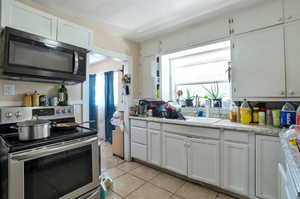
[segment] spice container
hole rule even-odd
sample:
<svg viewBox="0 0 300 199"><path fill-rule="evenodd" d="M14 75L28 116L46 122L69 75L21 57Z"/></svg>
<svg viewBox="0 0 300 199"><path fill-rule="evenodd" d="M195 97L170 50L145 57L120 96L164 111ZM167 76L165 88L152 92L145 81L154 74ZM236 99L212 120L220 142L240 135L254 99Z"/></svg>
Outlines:
<svg viewBox="0 0 300 199"><path fill-rule="evenodd" d="M263 111L259 111L258 115L259 117L259 125L264 126L266 122L266 113Z"/></svg>
<svg viewBox="0 0 300 199"><path fill-rule="evenodd" d="M272 110L271 109L267 109L266 112L266 124L270 126L273 125L273 119L271 118L273 118L272 114Z"/></svg>
<svg viewBox="0 0 300 199"><path fill-rule="evenodd" d="M25 94L23 98L23 106L27 107L31 107L32 105L32 99L31 95L27 94Z"/></svg>
<svg viewBox="0 0 300 199"><path fill-rule="evenodd" d="M32 104L35 108L35 106L39 106L39 96L40 96L36 90L33 95L32 93Z"/></svg>
<svg viewBox="0 0 300 199"><path fill-rule="evenodd" d="M253 107L253 114L252 115L253 119L253 123L259 123L259 107Z"/></svg>
<svg viewBox="0 0 300 199"><path fill-rule="evenodd" d="M280 127L280 110L272 110L272 114L273 126L276 127Z"/></svg>

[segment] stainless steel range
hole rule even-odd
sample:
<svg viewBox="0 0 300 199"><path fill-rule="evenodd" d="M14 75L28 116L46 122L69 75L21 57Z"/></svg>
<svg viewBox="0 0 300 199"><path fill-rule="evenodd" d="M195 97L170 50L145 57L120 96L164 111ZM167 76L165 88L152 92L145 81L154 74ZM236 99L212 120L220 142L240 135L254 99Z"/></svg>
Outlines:
<svg viewBox="0 0 300 199"><path fill-rule="evenodd" d="M98 190L99 182L99 155L97 134L96 130L80 126L72 130L63 130L51 129L50 134L48 138L31 141L19 141L17 128L12 128L19 122L32 119L33 115L38 115L39 119L47 119L56 123L65 122L75 122L73 106L66 107L38 107L34 108L22 107L0 107L0 180L1 188L0 199L63 199L84 198L93 199L99 198Z"/></svg>

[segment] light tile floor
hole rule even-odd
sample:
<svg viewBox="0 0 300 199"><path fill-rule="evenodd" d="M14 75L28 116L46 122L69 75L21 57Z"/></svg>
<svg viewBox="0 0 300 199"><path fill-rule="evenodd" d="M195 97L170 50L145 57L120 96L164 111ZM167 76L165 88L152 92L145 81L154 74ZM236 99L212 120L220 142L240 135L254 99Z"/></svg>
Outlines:
<svg viewBox="0 0 300 199"><path fill-rule="evenodd" d="M124 162L124 160L118 157L114 156L113 157L112 146L111 144L107 142L103 142L101 145L101 170L103 171L107 171L105 170L113 168L119 165Z"/></svg>
<svg viewBox="0 0 300 199"><path fill-rule="evenodd" d="M192 183L186 181L149 167L143 165L136 162L126 162L116 157L112 157L111 147L109 143L104 143L101 148L102 162L102 168L103 174L112 178L114 182L114 191L109 195L108 199L233 199L232 197L216 192L196 184Z"/></svg>

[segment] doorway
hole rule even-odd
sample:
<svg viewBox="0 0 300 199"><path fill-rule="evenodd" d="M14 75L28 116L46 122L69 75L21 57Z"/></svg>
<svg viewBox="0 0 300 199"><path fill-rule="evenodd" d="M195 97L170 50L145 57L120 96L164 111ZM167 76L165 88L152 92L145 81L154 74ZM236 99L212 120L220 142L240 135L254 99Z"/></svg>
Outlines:
<svg viewBox="0 0 300 199"><path fill-rule="evenodd" d="M120 59L108 56L95 52L91 52L89 55L89 67L88 71L89 79L89 119L96 121L92 127L97 128L99 140L101 144L101 167L102 171L112 168L123 162L124 156L124 111L121 106L124 102L124 98L122 92L122 79L125 63ZM113 123L111 121L113 117Z"/></svg>

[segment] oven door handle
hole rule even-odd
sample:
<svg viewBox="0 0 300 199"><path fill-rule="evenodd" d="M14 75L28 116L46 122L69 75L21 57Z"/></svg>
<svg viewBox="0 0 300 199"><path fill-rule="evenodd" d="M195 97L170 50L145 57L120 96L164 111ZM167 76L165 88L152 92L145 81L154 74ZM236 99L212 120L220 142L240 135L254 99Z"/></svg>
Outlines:
<svg viewBox="0 0 300 199"><path fill-rule="evenodd" d="M54 146L41 148L40 150L35 150L18 154L12 154L10 158L10 159L20 161L25 161L42 157L44 156L53 154L81 147L87 145L88 145L98 140L97 136L92 138L89 138L91 139L77 141L76 143L58 145Z"/></svg>
<svg viewBox="0 0 300 199"><path fill-rule="evenodd" d="M75 76L78 72L79 66L79 57L78 52L74 51L74 68L73 73Z"/></svg>

